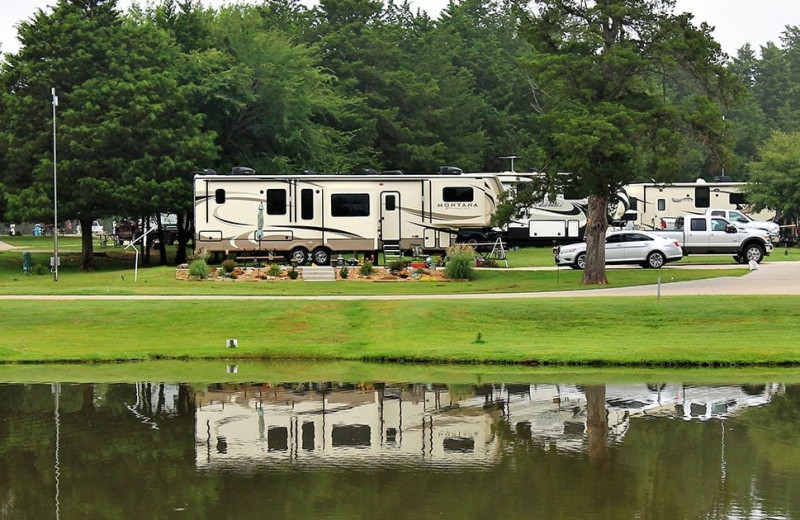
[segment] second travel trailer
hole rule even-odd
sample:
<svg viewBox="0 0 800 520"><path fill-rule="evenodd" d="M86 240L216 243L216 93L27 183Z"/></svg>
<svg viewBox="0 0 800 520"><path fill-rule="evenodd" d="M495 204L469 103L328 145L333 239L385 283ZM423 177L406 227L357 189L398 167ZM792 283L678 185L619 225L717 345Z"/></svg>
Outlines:
<svg viewBox="0 0 800 520"><path fill-rule="evenodd" d="M509 246L550 245L557 243L571 243L583 240L588 218L588 198L571 198L567 195L559 193L551 197L545 197L540 201L525 208L524 212L521 216L510 221L506 227L506 235ZM514 172L505 172L499 175L502 185L507 192L512 193L517 189L519 185L534 180L539 174L521 174Z"/></svg>
<svg viewBox="0 0 800 520"><path fill-rule="evenodd" d="M462 174L456 168L445 169L438 175L404 175L399 173L338 175L309 174L295 175L257 175L251 169L238 168L226 176L212 172L197 174L194 179L194 199L196 247L211 253L250 255L268 253L287 257L301 264L310 260L319 265L329 264L333 254L352 253L399 255L404 251L418 250L428 253L442 252L456 241L456 236L485 237L490 233L491 217L497 206L502 187L496 174Z"/></svg>
<svg viewBox="0 0 800 520"><path fill-rule="evenodd" d="M636 183L625 186L619 194L619 202L613 217L618 225L649 230L657 230L663 227L676 217L689 214L704 215L708 208L737 210L745 212L755 220L769 221L775 218L775 212L767 210L755 213L751 213L743 191L746 183L724 180L709 182L699 179L695 182L661 183Z"/></svg>

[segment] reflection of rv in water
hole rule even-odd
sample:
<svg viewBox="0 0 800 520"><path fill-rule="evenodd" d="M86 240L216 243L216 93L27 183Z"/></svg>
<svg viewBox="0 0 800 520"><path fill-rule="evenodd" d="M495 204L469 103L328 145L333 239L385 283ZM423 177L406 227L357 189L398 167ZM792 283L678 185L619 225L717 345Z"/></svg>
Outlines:
<svg viewBox="0 0 800 520"><path fill-rule="evenodd" d="M195 442L197 467L208 470L245 469L253 466L279 468L283 463L312 468L326 463L346 467L399 467L426 464L461 467L484 466L497 462L504 451L504 442L521 442L559 451L586 452L589 438L588 418L589 398L585 387L568 384L507 384L454 387L418 384L398 385L371 384L348 385L330 384L261 385L212 390L197 396ZM778 385L704 387L676 384L603 385L607 425L606 444L620 443L631 426L632 417L664 417L689 420L725 419L741 408L764 405L782 388ZM508 430L510 437L497 434Z"/></svg>
<svg viewBox="0 0 800 520"><path fill-rule="evenodd" d="M773 220L776 212L767 210L751 214L743 192L746 183L724 180L709 182L699 179L695 182L661 183L636 183L625 186L619 194L619 202L614 213L613 218L618 225L650 230L662 228L662 220L689 214L705 214L707 208L729 209L743 211L755 220Z"/></svg>

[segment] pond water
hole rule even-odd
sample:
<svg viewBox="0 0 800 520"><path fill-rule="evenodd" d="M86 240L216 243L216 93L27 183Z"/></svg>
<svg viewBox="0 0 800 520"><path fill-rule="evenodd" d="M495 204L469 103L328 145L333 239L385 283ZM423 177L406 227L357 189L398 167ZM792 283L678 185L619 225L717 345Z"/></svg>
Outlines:
<svg viewBox="0 0 800 520"><path fill-rule="evenodd" d="M701 386L678 383L574 384L521 383L509 384L372 383L194 384L156 382L123 384L0 384L0 518L362 518L492 518L595 519L800 518L800 386L777 383L754 385Z"/></svg>

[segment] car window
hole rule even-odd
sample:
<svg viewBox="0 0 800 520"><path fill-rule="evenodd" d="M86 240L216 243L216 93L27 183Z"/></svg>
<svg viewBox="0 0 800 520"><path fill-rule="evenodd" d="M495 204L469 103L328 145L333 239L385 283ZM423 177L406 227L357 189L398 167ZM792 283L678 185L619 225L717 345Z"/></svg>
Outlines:
<svg viewBox="0 0 800 520"><path fill-rule="evenodd" d="M620 243L625 241L625 234L616 234L614 235L610 235L606 237L606 243Z"/></svg>
<svg viewBox="0 0 800 520"><path fill-rule="evenodd" d="M707 231L706 219L699 219L692 218L690 221L690 231Z"/></svg>
<svg viewBox="0 0 800 520"><path fill-rule="evenodd" d="M628 242L635 242L648 241L652 239L648 236L640 233L631 233L627 235L626 240Z"/></svg>
<svg viewBox="0 0 800 520"><path fill-rule="evenodd" d="M711 227L712 231L725 231L726 223L724 220L718 219L712 219L712 222Z"/></svg>

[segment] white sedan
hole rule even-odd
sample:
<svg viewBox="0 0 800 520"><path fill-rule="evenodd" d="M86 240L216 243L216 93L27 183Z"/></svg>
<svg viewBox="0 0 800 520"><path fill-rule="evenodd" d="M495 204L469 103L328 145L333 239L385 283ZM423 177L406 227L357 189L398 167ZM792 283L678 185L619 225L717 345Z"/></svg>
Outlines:
<svg viewBox="0 0 800 520"><path fill-rule="evenodd" d="M660 268L666 263L680 260L683 255L681 244L677 240L663 237L645 231L631 230L611 232L606 235L605 255L607 264L637 264L647 268ZM566 265L575 269L583 269L586 264L586 242L559 246L554 249L555 264L560 265Z"/></svg>

